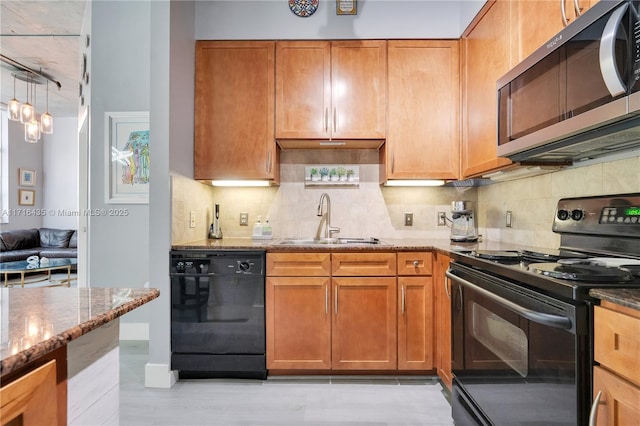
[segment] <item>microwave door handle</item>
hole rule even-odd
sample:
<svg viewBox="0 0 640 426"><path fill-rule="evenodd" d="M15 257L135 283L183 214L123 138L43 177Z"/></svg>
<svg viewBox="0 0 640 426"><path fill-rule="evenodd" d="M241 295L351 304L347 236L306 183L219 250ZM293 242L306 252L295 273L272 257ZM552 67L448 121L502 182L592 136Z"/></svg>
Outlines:
<svg viewBox="0 0 640 426"><path fill-rule="evenodd" d="M521 316L537 323L554 328L569 330L571 329L571 319L566 317L539 312L529 309L502 297L472 283L453 274L449 270L444 274L453 280L456 280L468 287Z"/></svg>
<svg viewBox="0 0 640 426"><path fill-rule="evenodd" d="M623 17L628 7L628 3L626 3L612 13L607 22L602 35L600 43L599 54L600 68L602 76L606 86L612 97L615 97L626 92L626 87L620 76L616 65L615 48L617 31L621 23Z"/></svg>

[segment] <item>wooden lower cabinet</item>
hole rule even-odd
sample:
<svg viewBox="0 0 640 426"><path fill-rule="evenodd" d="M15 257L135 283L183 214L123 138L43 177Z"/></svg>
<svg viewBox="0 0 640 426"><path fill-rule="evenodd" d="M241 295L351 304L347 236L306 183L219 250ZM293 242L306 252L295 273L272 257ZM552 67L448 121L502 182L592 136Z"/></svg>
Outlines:
<svg viewBox="0 0 640 426"><path fill-rule="evenodd" d="M594 377L593 396L595 400L600 392L595 422L596 426L617 426L636 425L640 424L640 311L603 301L601 306L594 306L594 358L600 365L594 367Z"/></svg>
<svg viewBox="0 0 640 426"><path fill-rule="evenodd" d="M437 373L444 384L451 390L452 382L451 349L451 289L449 281L445 274L451 261L451 258L441 253L436 254L435 269L435 277L434 281L435 285L435 321L436 325L435 350L435 361Z"/></svg>
<svg viewBox="0 0 640 426"><path fill-rule="evenodd" d="M266 283L267 359L267 369L331 369L331 342L330 279L326 277L268 277Z"/></svg>
<svg viewBox="0 0 640 426"><path fill-rule="evenodd" d="M433 289L432 276L418 276L416 277L398 277L398 294L399 302L397 330L398 352L398 370L433 370Z"/></svg>
<svg viewBox="0 0 640 426"><path fill-rule="evenodd" d="M396 277L336 277L332 279L334 299L332 333L332 368L338 370L395 370L397 365L396 350Z"/></svg>
<svg viewBox="0 0 640 426"><path fill-rule="evenodd" d="M58 410L56 368L56 360L51 360L0 389L0 425L53 425L58 424Z"/></svg>

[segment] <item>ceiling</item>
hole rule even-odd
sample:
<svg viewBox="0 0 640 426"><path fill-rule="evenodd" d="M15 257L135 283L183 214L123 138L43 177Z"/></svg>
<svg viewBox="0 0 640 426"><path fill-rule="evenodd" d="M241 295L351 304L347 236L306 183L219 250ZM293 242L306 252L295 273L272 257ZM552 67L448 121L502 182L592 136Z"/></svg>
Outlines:
<svg viewBox="0 0 640 426"><path fill-rule="evenodd" d="M75 117L78 113L79 85L81 78L79 53L81 40L80 36L85 7L85 0L68 1L64 0L23 1L3 0L0 3L0 54L10 58L25 66L48 75L62 85L59 91L53 83L49 82L48 110L54 117ZM0 61L0 101L4 104L14 96L14 79L12 75L17 69L12 66ZM40 113L46 110L46 84L36 85L36 111ZM27 83L16 79L15 86L16 98L23 103L26 99Z"/></svg>

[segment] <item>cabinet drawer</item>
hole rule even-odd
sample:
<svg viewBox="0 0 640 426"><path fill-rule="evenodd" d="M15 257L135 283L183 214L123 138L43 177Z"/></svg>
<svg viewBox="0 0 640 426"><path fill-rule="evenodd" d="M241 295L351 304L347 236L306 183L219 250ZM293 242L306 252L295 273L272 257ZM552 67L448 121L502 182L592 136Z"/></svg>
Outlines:
<svg viewBox="0 0 640 426"><path fill-rule="evenodd" d="M332 256L332 270L334 276L392 276L396 275L396 253L334 253Z"/></svg>
<svg viewBox="0 0 640 426"><path fill-rule="evenodd" d="M267 276L330 276L330 270L331 260L330 253L267 253L266 260L267 261L266 272Z"/></svg>
<svg viewBox="0 0 640 426"><path fill-rule="evenodd" d="M397 255L397 269L398 275L432 275L432 252L399 252Z"/></svg>
<svg viewBox="0 0 640 426"><path fill-rule="evenodd" d="M636 318L598 306L594 310L594 358L602 365L614 371L619 375L635 383L640 385L640 329L640 318Z"/></svg>

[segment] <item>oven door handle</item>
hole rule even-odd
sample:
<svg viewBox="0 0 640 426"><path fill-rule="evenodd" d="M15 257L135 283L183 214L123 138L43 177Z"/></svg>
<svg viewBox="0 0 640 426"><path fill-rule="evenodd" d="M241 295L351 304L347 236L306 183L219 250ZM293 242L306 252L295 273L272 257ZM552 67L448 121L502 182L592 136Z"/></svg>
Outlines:
<svg viewBox="0 0 640 426"><path fill-rule="evenodd" d="M512 311L530 320L543 325L561 329L570 330L572 325L570 318L556 315L539 312L529 309L502 297L491 292L481 287L455 275L448 269L445 274L448 277L453 280L457 280L465 286L470 288Z"/></svg>

